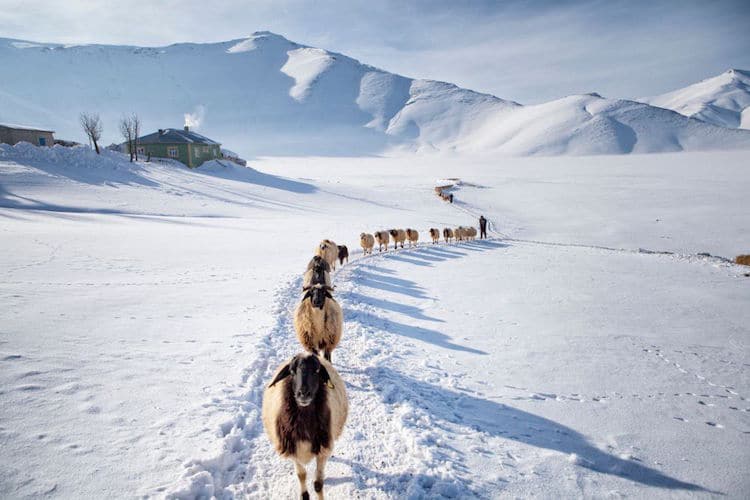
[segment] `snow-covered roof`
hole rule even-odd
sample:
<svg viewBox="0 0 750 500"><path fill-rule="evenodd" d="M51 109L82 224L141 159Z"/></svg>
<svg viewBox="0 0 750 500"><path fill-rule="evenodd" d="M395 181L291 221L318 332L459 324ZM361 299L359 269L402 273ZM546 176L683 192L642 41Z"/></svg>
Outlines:
<svg viewBox="0 0 750 500"><path fill-rule="evenodd" d="M187 143L210 144L221 144L200 134L188 130L168 128L170 129L164 129L139 138L138 141L142 144L149 144L160 143L164 144Z"/></svg>
<svg viewBox="0 0 750 500"><path fill-rule="evenodd" d="M36 131L54 133L54 130L36 127L24 125L5 123L0 123L0 127L10 128L12 129L23 130Z"/></svg>

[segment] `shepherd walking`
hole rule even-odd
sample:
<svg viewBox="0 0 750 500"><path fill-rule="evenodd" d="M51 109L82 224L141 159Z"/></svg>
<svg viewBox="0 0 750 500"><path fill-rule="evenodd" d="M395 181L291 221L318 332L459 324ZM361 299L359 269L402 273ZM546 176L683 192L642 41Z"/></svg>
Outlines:
<svg viewBox="0 0 750 500"><path fill-rule="evenodd" d="M487 236L486 230L487 226L487 219L482 215L481 214L479 219L480 233L480 239L485 239Z"/></svg>

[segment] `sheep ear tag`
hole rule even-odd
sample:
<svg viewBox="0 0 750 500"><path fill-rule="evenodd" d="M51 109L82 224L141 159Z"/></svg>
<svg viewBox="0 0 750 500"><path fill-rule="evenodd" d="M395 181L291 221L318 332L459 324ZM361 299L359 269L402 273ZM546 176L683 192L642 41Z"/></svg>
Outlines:
<svg viewBox="0 0 750 500"><path fill-rule="evenodd" d="M330 379L326 381L326 385L329 389L334 390L335 388L334 384L332 383Z"/></svg>

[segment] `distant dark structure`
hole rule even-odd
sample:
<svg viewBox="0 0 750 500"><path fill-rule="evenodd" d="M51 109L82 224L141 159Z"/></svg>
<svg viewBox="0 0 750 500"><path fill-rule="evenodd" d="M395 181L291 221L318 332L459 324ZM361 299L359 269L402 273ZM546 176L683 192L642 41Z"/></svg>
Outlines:
<svg viewBox="0 0 750 500"><path fill-rule="evenodd" d="M0 143L5 143L13 145L19 142L27 142L37 146L54 146L54 131L50 130L20 125L6 124L0 124Z"/></svg>

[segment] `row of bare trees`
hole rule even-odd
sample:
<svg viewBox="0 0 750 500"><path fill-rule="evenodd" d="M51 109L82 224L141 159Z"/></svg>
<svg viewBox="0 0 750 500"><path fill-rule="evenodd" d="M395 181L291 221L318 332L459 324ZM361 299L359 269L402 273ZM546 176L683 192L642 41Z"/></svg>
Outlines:
<svg viewBox="0 0 750 500"><path fill-rule="evenodd" d="M130 162L138 161L138 153L137 149L139 136L141 131L141 121L138 115L134 113L129 116L123 116L119 123L119 130L127 145L130 156ZM85 112L80 114L80 123L89 140L92 144L97 154L101 154L98 142L101 138L103 127L98 113L87 113Z"/></svg>

